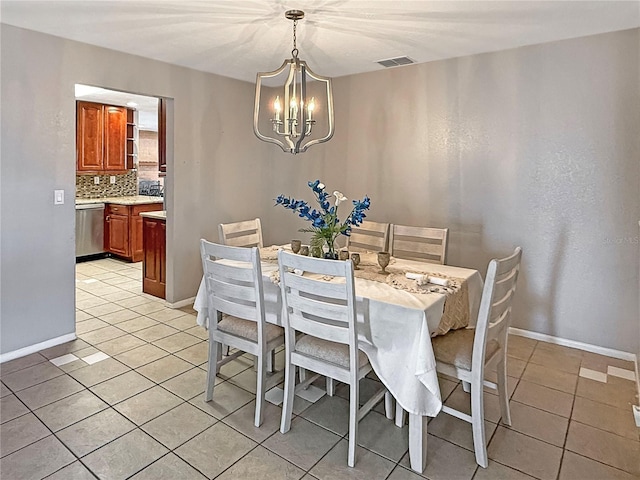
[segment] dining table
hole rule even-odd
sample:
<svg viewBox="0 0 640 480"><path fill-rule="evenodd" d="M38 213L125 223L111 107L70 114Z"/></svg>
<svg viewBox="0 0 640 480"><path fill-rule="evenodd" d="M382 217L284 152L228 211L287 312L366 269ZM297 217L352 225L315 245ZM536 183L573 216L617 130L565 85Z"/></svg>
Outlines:
<svg viewBox="0 0 640 480"><path fill-rule="evenodd" d="M358 346L368 357L375 374L393 396L398 405L409 414L409 453L411 468L422 474L426 465L428 417L435 417L442 408L442 404L431 337L444 334L449 330L468 327L477 316L483 288L483 281L479 272L473 269L392 257L384 272L379 269L376 252L359 252L361 262L354 271L356 296ZM261 264L264 288L266 321L282 326L282 306L277 258L278 251L289 246L276 246L260 248ZM207 294L203 276L193 307L197 312L197 324L206 327L208 323Z"/></svg>

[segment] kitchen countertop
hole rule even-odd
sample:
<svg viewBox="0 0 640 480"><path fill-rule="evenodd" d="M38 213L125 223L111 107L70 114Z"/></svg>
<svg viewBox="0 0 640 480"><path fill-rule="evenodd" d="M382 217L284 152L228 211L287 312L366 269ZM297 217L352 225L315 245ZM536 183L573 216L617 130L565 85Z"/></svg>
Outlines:
<svg viewBox="0 0 640 480"><path fill-rule="evenodd" d="M138 195L136 196L110 197L92 198L76 198L75 201L76 205L95 203L105 203L124 205L133 205L150 204L163 203L163 197L151 196Z"/></svg>
<svg viewBox="0 0 640 480"><path fill-rule="evenodd" d="M140 213L141 218L142 217L149 218L161 220L165 220L166 222L166 211L155 211L153 212L144 212Z"/></svg>

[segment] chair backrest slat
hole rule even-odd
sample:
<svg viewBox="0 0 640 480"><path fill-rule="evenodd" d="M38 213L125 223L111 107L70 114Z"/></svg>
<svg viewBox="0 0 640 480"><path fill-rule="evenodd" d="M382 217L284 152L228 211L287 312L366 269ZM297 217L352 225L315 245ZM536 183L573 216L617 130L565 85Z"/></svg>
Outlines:
<svg viewBox="0 0 640 480"><path fill-rule="evenodd" d="M407 226L394 224L391 228L390 248L390 252L394 257L413 260L423 261L431 263L445 264L448 247L448 228L441 229L437 228Z"/></svg>
<svg viewBox="0 0 640 480"><path fill-rule="evenodd" d="M521 247L517 247L512 255L503 259L493 259L489 264L486 276L476 327L472 359L472 369L481 368L485 360L485 348L488 340L496 340L502 349L506 349L507 336L511 318L511 310L519 272L522 253Z"/></svg>
<svg viewBox="0 0 640 480"><path fill-rule="evenodd" d="M254 246L262 248L263 244L262 232L260 218L255 219L219 225L219 240L221 244L230 246L243 247L252 247Z"/></svg>
<svg viewBox="0 0 640 480"><path fill-rule="evenodd" d="M257 247L247 248L228 246L213 243L201 239L201 252L209 312L209 321L214 323L214 328L218 318L212 312L218 312L249 320L258 322L259 337L261 337L265 319L264 304L264 298L259 251Z"/></svg>
<svg viewBox="0 0 640 480"><path fill-rule="evenodd" d="M301 256L280 251L279 256L281 288L285 312L284 319L285 329L290 328L319 338L349 345L355 352L353 359L357 357L357 342L355 300L353 266L350 261L327 260ZM291 273L295 269L324 276L342 277L345 281L340 283L305 277Z"/></svg>
<svg viewBox="0 0 640 480"><path fill-rule="evenodd" d="M364 221L360 226L352 229L350 236L347 237L347 248L350 250L375 251L386 251L388 247L389 231L389 224L370 221Z"/></svg>

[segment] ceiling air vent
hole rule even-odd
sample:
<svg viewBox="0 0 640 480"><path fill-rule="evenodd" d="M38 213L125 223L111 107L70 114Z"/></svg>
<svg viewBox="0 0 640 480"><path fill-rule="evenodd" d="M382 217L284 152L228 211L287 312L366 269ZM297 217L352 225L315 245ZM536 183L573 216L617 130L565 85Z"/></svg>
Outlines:
<svg viewBox="0 0 640 480"><path fill-rule="evenodd" d="M375 62L386 68L398 66L411 64L415 63L413 60L405 56L400 57L389 59L382 60Z"/></svg>

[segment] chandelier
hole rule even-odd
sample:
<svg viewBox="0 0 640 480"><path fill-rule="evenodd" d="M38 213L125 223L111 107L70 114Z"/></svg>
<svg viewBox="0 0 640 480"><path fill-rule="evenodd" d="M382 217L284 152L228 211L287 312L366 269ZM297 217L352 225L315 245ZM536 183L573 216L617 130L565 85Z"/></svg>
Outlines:
<svg viewBox="0 0 640 480"><path fill-rule="evenodd" d="M296 42L296 33L297 21L304 18L304 12L299 10L290 10L284 13L286 18L293 21L293 43L292 58L285 61L279 69L271 72L258 72L256 79L254 118L254 132L259 139L280 146L284 152L295 154L306 151L310 146L327 141L333 136L334 130L333 100L332 96L331 79L313 73L305 61L298 58L298 50Z"/></svg>

